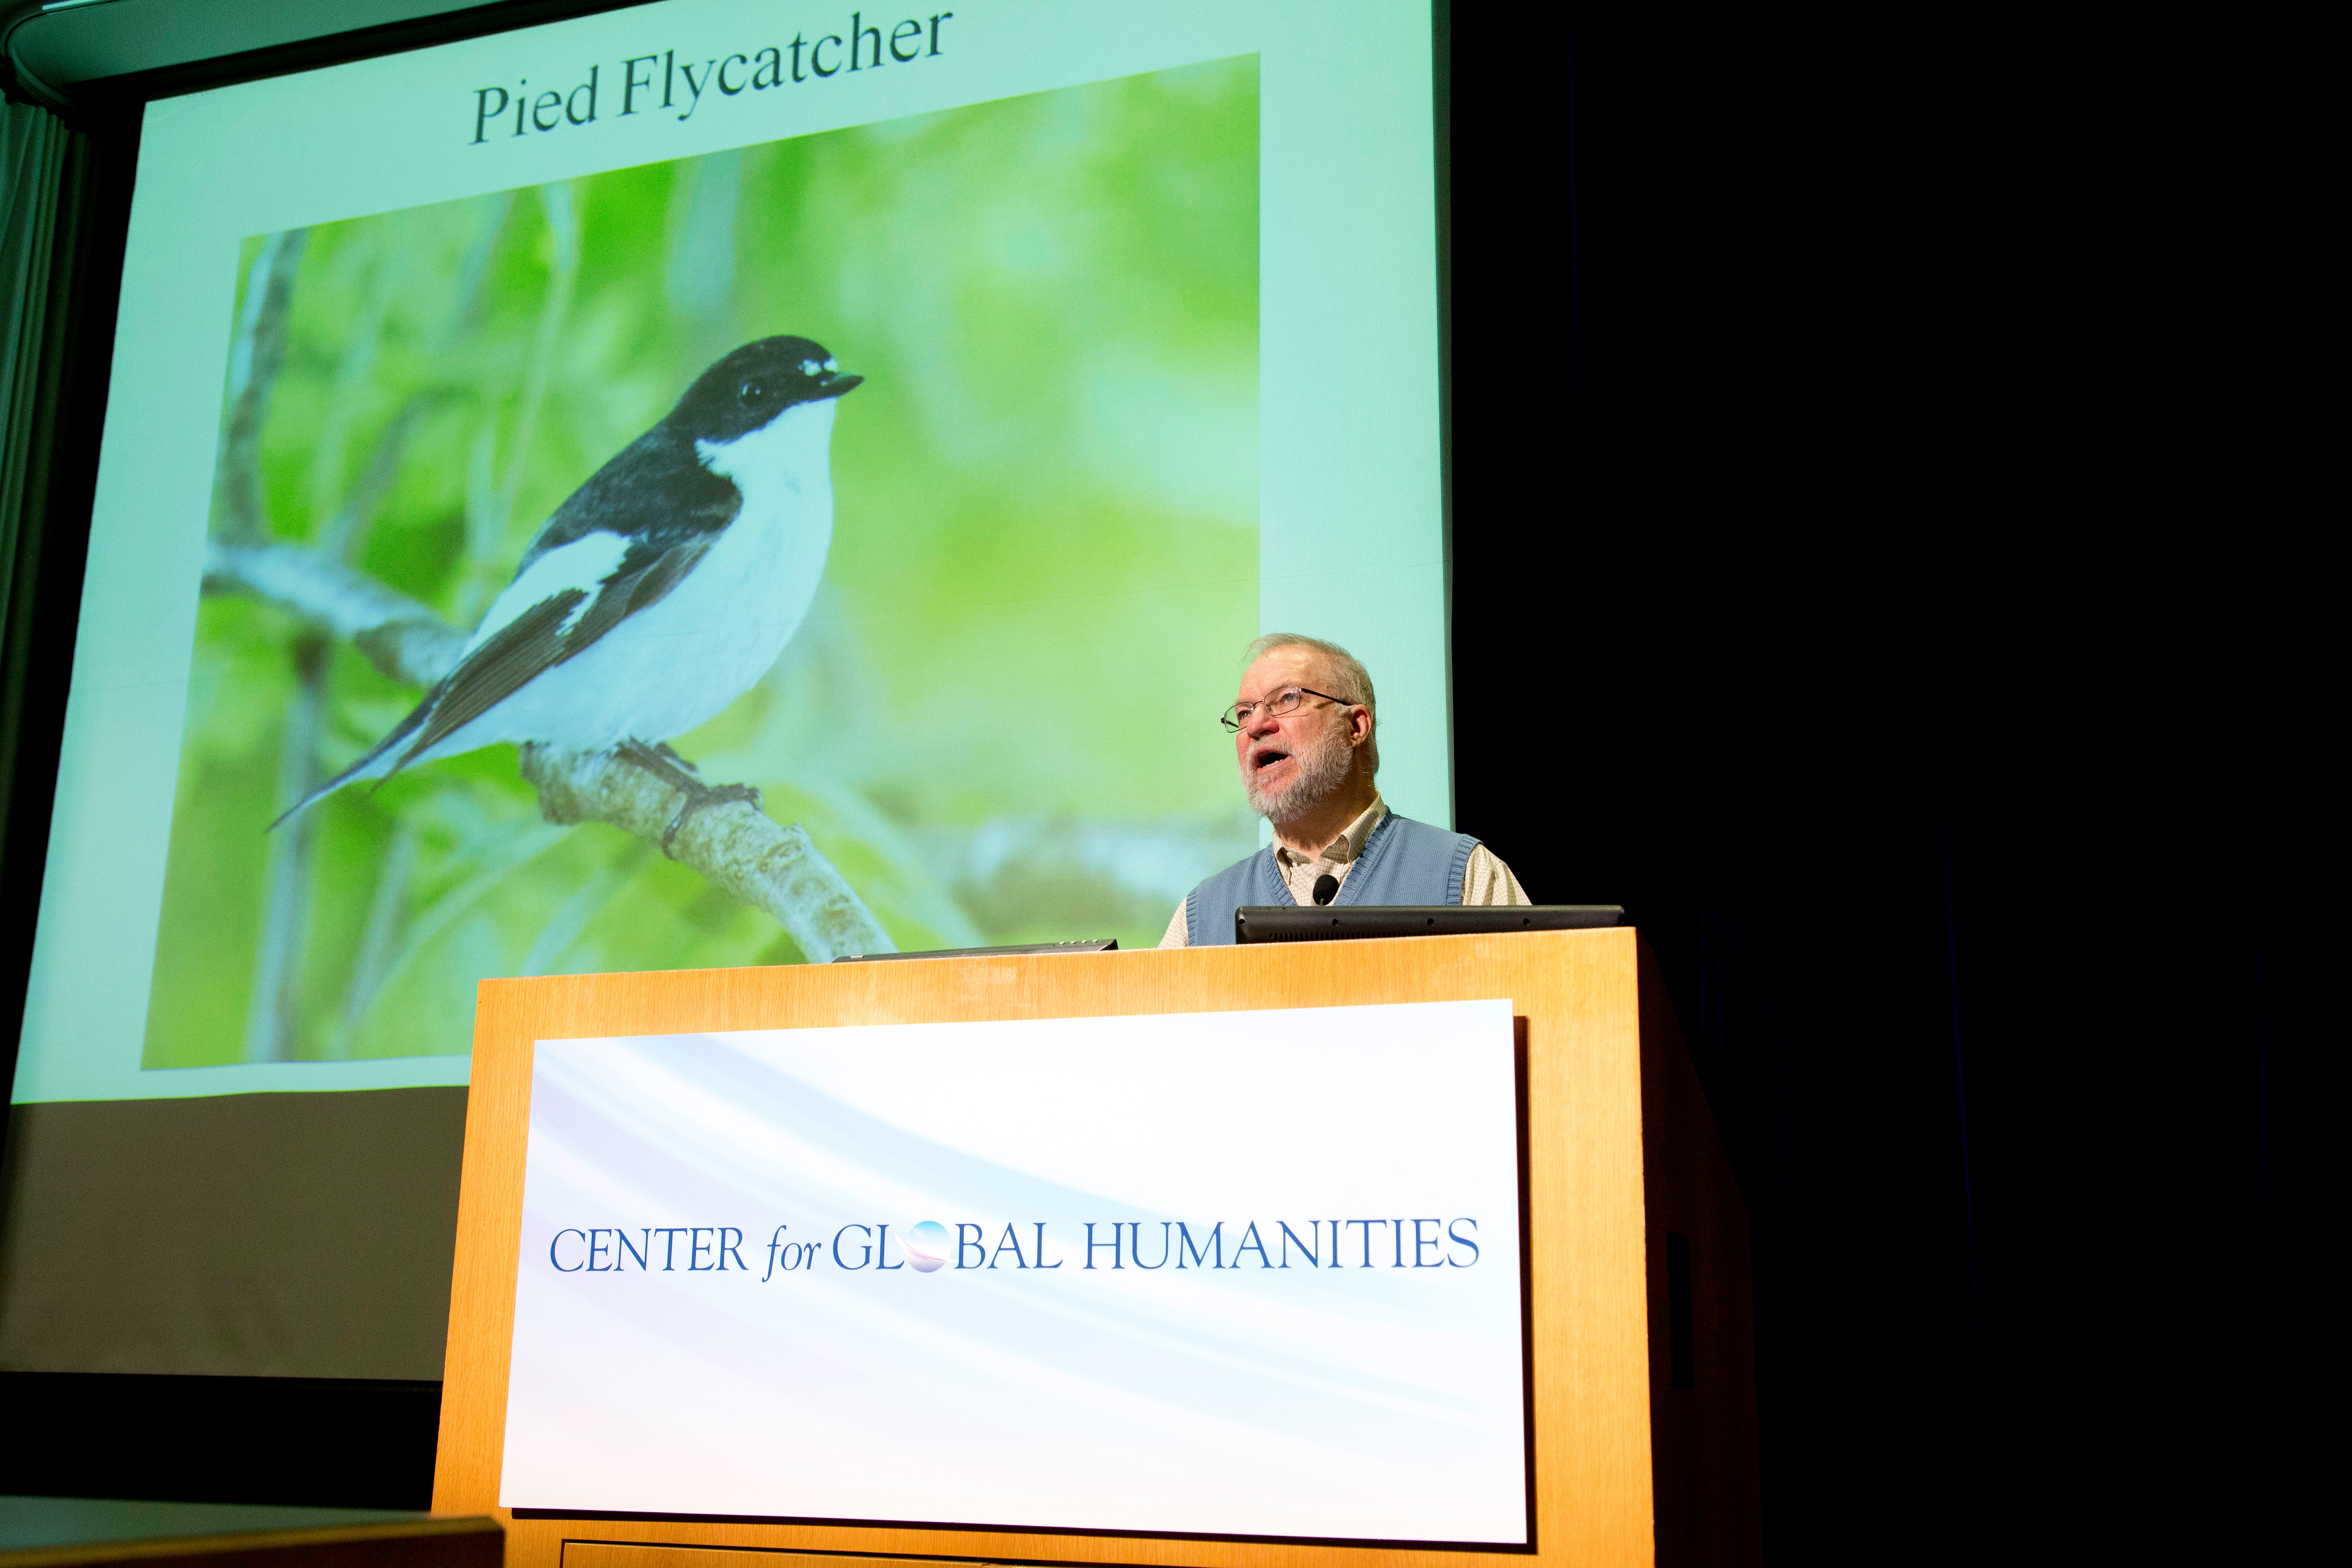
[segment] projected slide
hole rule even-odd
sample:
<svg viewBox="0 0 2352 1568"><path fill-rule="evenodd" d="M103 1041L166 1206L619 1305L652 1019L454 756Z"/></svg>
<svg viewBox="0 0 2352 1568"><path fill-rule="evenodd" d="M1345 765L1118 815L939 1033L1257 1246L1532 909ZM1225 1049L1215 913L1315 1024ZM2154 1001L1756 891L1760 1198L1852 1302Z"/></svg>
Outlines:
<svg viewBox="0 0 2352 1568"><path fill-rule="evenodd" d="M254 238L246 247L217 497L142 1061L149 1067L465 1051L476 975L793 962L804 956L773 911L719 880L760 847L711 835L669 845L549 821L509 740L589 749L667 741L712 784L757 787L769 812L817 841L780 912L846 886L907 949L1069 936L1078 921L1147 945L1191 880L1253 847L1251 824L1200 763L1202 721L1115 725L1116 746L1087 735L1104 680L1149 688L1171 649L1224 665L1256 617L1256 59L1246 57ZM579 581L659 606L613 616L598 650L482 637L568 584L562 546L534 543L569 494L659 423L688 444L744 440L740 501L684 457L667 473L645 447L575 503ZM349 639L318 627L351 595L386 588L435 617L388 610ZM608 515L661 529L634 574L621 536L586 531ZM526 680L462 731L464 680L499 689ZM354 764L362 775L271 830L270 822ZM782 359L743 346L754 322L794 337ZM453 686L410 731L399 728L454 660ZM1118 846L1134 868L1088 866L1089 837ZM864 944L812 911L817 935L853 952ZM588 596L549 612L596 626ZM671 413L699 374L709 405Z"/></svg>
<svg viewBox="0 0 2352 1568"><path fill-rule="evenodd" d="M1149 947L1186 890L1260 842L1215 720L1255 633L1293 628L1349 643L1380 681L1384 795L1407 816L1450 823L1426 5L1222 5L1115 11L1045 0L895 17L736 0L677 0L154 102L142 127L91 545L15 1099L45 1102L463 1084L477 981L488 976L824 961L841 953L1108 936Z"/></svg>
<svg viewBox="0 0 2352 1568"><path fill-rule="evenodd" d="M504 1506L1500 1544L1528 1541L1512 1005L1499 1000L1250 1013L775 1031L541 1043L536 1046L501 1489Z"/></svg>

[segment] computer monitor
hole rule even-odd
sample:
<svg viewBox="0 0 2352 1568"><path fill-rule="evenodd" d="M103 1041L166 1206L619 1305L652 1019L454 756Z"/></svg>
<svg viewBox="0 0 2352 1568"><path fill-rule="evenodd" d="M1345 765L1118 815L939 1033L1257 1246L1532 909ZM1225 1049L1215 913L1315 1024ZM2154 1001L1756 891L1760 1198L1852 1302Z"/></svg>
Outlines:
<svg viewBox="0 0 2352 1568"><path fill-rule="evenodd" d="M1240 943L1436 935L1485 934L1513 931L1614 927L1623 921L1623 908L1616 905L1509 906L1244 906L1235 911L1235 941Z"/></svg>

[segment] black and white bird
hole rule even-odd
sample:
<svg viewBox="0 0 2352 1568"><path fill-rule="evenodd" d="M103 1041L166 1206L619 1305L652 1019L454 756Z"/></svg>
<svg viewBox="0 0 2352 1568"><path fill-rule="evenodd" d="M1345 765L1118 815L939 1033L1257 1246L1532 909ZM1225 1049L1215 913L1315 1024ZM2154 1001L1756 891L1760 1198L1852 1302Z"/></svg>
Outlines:
<svg viewBox="0 0 2352 1568"><path fill-rule="evenodd" d="M503 742L573 751L615 750L677 784L689 796L670 831L712 798L755 798L746 790L709 791L660 744L714 718L766 674L801 623L815 595L830 547L834 513L829 450L838 398L861 384L815 342L782 335L740 346L704 372L665 419L600 468L545 522L468 641L457 664L380 743L278 818L281 823L342 785Z"/></svg>

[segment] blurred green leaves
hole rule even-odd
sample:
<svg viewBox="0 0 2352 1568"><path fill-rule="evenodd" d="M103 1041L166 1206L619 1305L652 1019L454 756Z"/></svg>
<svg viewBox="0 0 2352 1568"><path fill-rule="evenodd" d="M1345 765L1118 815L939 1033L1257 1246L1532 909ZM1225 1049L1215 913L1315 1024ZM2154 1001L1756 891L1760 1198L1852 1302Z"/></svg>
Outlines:
<svg viewBox="0 0 2352 1568"><path fill-rule="evenodd" d="M744 340L788 331L816 338L868 382L845 402L835 439L835 542L817 607L772 674L715 721L672 742L712 780L760 784L773 818L803 824L904 949L1103 935L1149 946L1186 887L1255 845L1213 715L1257 618L1257 76L1252 56L314 228L293 279L287 353L261 427L260 489L272 533L327 547L463 626L478 617L545 517L594 469L658 419L701 368ZM265 948L284 945L275 1055L318 1060L468 1051L475 982L486 975L798 962L775 923L617 830L546 825L509 748L493 748L331 797L311 815L298 899L273 908L268 872L301 626L272 605L218 597L200 614L143 1063L163 1068L241 1060L251 1048ZM319 668L315 777L347 766L420 696L338 646Z"/></svg>

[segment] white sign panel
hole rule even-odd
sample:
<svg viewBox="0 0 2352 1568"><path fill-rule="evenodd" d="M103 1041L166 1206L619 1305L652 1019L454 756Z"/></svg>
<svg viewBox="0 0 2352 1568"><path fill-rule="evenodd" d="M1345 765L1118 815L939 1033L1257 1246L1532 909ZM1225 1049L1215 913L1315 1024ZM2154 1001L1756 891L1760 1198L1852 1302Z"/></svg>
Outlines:
<svg viewBox="0 0 2352 1568"><path fill-rule="evenodd" d="M1491 1002L551 1041L537 1046L500 1503L509 1507L1306 1538L1521 1544L1528 1535L1512 1007Z"/></svg>

